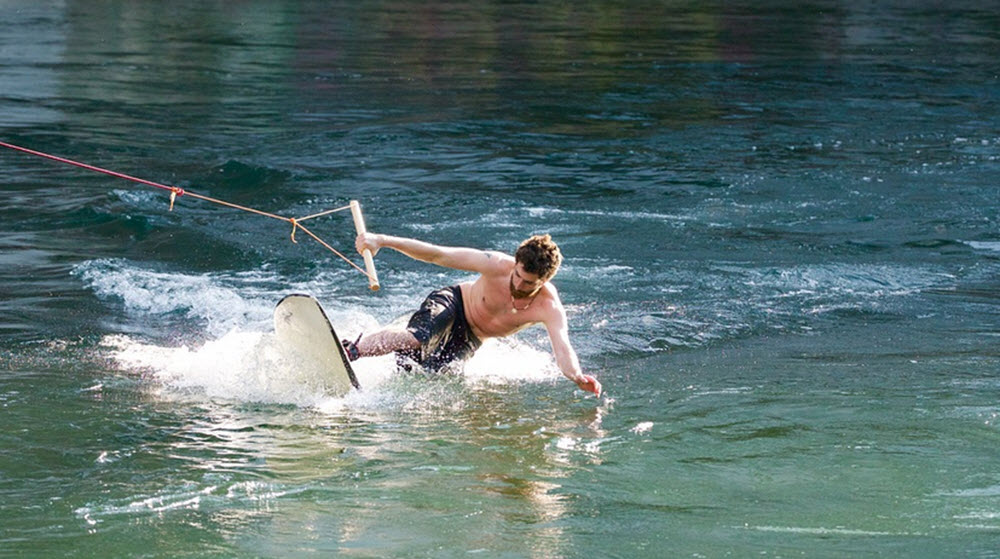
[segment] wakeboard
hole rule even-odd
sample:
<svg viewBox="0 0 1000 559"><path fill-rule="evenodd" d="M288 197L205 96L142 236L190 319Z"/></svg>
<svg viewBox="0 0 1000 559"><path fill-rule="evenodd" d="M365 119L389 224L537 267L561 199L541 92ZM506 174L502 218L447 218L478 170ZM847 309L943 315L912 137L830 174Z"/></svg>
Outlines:
<svg viewBox="0 0 1000 559"><path fill-rule="evenodd" d="M339 338L319 302L313 296L302 294L293 294L285 297L277 304L274 313L274 323L276 335L280 346L296 360L297 367L307 371L315 371L320 385L328 394L338 397L345 396L352 388L361 389Z"/></svg>

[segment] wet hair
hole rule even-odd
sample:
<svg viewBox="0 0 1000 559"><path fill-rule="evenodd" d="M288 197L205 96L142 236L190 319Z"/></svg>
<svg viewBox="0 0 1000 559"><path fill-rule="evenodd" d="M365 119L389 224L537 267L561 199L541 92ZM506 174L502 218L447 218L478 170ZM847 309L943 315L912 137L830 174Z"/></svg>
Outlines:
<svg viewBox="0 0 1000 559"><path fill-rule="evenodd" d="M521 264L526 272L537 275L542 281L549 281L557 272L562 260L560 249L548 234L533 236L521 243L515 254L515 262Z"/></svg>

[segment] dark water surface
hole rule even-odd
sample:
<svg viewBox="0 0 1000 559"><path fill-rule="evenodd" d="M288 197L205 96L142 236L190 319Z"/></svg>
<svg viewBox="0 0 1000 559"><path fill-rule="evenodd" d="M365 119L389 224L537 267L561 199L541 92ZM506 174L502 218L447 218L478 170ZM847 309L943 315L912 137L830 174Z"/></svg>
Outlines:
<svg viewBox="0 0 1000 559"><path fill-rule="evenodd" d="M0 139L285 216L303 216L361 200L370 230L509 252L530 233L551 232L567 257L556 282L569 311L572 338L586 369L605 382L607 396L589 399L558 375L541 327L485 346L460 376L435 379L397 375L389 359L357 364L364 391L336 400L296 382L274 345L270 323L273 304L290 291L314 293L345 336L372 329L413 308L430 289L468 278L386 251L376 258L383 290L371 294L363 276L299 232L293 245L288 224L181 196L172 212L165 192L8 150L0 155L0 556L719 557L1000 557L1000 61L1000 6L997 2L453 3L393 2L9 2L0 3ZM350 251L354 235L349 215L341 212L309 222L337 250Z"/></svg>

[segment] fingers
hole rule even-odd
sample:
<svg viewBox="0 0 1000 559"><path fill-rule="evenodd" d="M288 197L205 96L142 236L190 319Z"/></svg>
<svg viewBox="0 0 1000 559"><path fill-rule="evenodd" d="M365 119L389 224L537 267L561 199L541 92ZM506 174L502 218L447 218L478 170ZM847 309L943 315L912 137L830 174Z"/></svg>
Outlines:
<svg viewBox="0 0 1000 559"><path fill-rule="evenodd" d="M355 246L359 254L363 254L365 250L370 250L373 256L378 252L378 246L376 242L375 235L366 232L356 236Z"/></svg>
<svg viewBox="0 0 1000 559"><path fill-rule="evenodd" d="M602 392L602 386L600 382L595 378L591 377L591 383L592 391L598 398Z"/></svg>
<svg viewBox="0 0 1000 559"><path fill-rule="evenodd" d="M597 379L589 375L583 375L583 380L577 385L583 390L594 393L596 396L600 396L602 391L602 385Z"/></svg>

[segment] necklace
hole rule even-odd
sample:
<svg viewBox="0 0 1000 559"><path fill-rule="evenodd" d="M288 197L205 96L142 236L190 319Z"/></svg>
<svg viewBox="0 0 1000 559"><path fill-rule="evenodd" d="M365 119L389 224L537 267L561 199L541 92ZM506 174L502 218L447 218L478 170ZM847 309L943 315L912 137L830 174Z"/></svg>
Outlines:
<svg viewBox="0 0 1000 559"><path fill-rule="evenodd" d="M536 291L534 295L533 294L527 304L523 308L519 308L516 306L514 297L511 294L511 302L512 314L516 314L520 311L524 311L528 309L531 305L537 296L539 291Z"/></svg>

